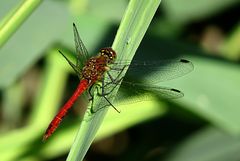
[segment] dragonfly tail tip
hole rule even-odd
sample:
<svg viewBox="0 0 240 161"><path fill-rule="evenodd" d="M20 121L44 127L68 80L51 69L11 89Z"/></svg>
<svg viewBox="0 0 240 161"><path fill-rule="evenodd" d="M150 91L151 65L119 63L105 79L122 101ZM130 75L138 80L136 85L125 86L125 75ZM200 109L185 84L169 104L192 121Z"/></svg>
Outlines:
<svg viewBox="0 0 240 161"><path fill-rule="evenodd" d="M42 139L42 142L44 142L48 139L49 135L47 135L45 134Z"/></svg>

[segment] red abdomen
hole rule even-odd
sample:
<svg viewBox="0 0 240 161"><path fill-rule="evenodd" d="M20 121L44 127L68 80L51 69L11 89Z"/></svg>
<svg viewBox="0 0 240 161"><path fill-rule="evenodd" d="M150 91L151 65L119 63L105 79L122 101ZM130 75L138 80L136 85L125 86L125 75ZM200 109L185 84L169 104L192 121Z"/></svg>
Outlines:
<svg viewBox="0 0 240 161"><path fill-rule="evenodd" d="M89 81L85 79L82 79L78 85L77 89L76 89L71 97L60 110L51 122L48 127L43 137L43 141L44 141L48 138L49 138L59 125L62 120L67 113L70 108L71 108L73 104L76 100L90 85Z"/></svg>

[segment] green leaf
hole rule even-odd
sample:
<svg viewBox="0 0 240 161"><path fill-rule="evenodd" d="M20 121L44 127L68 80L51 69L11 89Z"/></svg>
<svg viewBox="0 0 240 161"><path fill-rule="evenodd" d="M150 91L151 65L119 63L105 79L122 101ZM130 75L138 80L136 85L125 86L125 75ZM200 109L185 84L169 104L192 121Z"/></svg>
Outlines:
<svg viewBox="0 0 240 161"><path fill-rule="evenodd" d="M240 135L240 119L239 115L240 111L239 104L239 94L240 88L239 84L240 80L240 68L238 65L206 58L191 57L187 57L193 62L194 66L194 71L186 76L181 78L163 83L177 88L183 91L186 95L181 99L175 101L180 104L185 108L195 113L201 117L208 120L215 125L225 130L234 135Z"/></svg>
<svg viewBox="0 0 240 161"><path fill-rule="evenodd" d="M184 142L170 154L168 158L164 161L219 161L236 161L240 160L240 156L239 152L240 146L240 142L239 137L233 137L229 135L218 129L212 127L208 127L198 132L192 136Z"/></svg>
<svg viewBox="0 0 240 161"><path fill-rule="evenodd" d="M51 1L46 1L39 7L29 19L25 22L8 42L1 48L0 53L0 88L5 88L10 85L20 76L31 66L44 54L43 50L44 50L54 41L59 37L60 33L64 33L64 28L56 26L61 26L61 21L67 21L68 17L63 6L57 5ZM55 17L59 16L62 18L54 20L53 22L51 17L52 16ZM47 16L47 15L51 15L51 16Z"/></svg>
<svg viewBox="0 0 240 161"><path fill-rule="evenodd" d="M5 19L3 24L1 25L0 32L0 47L4 46L3 45L9 38L19 27L32 13L38 6L43 1L39 0L26 0L13 12L10 13L13 14L8 16L7 15L8 19Z"/></svg>
<svg viewBox="0 0 240 161"><path fill-rule="evenodd" d="M125 59L131 60L137 49L151 21L154 15L154 14L160 3L160 0L153 0L149 1L141 0L131 0L126 11L119 28L116 37L112 46L115 51L117 52L118 56L118 60ZM79 161L83 159L96 134L96 133L100 126L106 113L107 113L108 108L105 108L98 111L89 117L89 115L85 115L85 119L90 121L84 121L81 125L79 131L71 149L71 150L67 159L69 161ZM104 99L96 99L96 103L94 104L94 108L97 109L101 107L106 103ZM116 95L117 89L113 92L113 96ZM113 101L112 97L109 101Z"/></svg>
<svg viewBox="0 0 240 161"><path fill-rule="evenodd" d="M184 24L194 20L196 21L205 17L207 17L216 13L229 6L233 6L235 4L239 4L239 0L230 0L226 1L220 0L210 0L212 1L206 0L200 0L202 1L196 0L180 0L182 1L176 0L169 0L165 2L164 7L164 8L169 19L175 24Z"/></svg>

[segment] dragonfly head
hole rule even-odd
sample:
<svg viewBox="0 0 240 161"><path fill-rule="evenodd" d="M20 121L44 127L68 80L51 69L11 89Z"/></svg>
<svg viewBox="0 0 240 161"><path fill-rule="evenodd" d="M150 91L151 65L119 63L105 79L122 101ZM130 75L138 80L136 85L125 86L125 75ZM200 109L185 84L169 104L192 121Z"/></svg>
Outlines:
<svg viewBox="0 0 240 161"><path fill-rule="evenodd" d="M108 47L106 48L104 48L100 49L100 55L104 57L107 61L107 63L111 64L112 63L115 61L116 57L116 53L112 48Z"/></svg>

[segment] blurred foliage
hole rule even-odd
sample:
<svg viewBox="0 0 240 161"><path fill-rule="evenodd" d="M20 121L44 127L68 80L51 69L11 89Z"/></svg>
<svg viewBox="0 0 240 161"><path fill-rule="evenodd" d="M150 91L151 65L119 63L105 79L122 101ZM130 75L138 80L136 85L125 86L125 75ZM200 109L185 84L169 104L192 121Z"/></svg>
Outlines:
<svg viewBox="0 0 240 161"><path fill-rule="evenodd" d="M238 12L240 8L238 0L223 1L219 0L206 1L188 0L168 0L162 2L135 57L137 59L185 58L192 61L195 67L193 72L183 77L160 84L180 89L186 96L177 100L164 100L154 95L154 100L133 104L116 105L122 112L119 114L110 109L96 138L96 142L90 149L85 160L125 160L208 161L219 161L223 160L234 161L240 160L239 151L240 118L239 97L240 68L238 63L240 55L239 34L240 29ZM81 37L90 53L96 53L99 47L111 45L121 19L128 4L127 0L73 0L65 1L48 0L41 3L24 22L21 26L16 26L16 30L0 50L0 63L1 115L0 160L6 161L11 160L25 161L56 160L65 160L75 135L81 119L79 115L81 102L77 102L74 109L70 113L52 138L45 143L40 142L43 132L61 104L67 100L78 83L78 79L72 72L65 60L57 52L57 48L67 53L74 53L74 44L72 30L72 22L76 22ZM0 2L0 31L7 20L24 1L11 0ZM149 78L158 75L157 72L147 73Z"/></svg>

